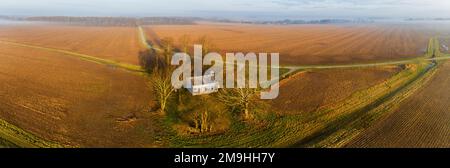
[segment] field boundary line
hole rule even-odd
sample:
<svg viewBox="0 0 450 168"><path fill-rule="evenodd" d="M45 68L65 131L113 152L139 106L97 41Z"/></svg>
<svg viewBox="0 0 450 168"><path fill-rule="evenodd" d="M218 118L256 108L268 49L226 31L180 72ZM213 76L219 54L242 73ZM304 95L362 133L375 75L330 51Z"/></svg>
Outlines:
<svg viewBox="0 0 450 168"><path fill-rule="evenodd" d="M146 34L142 27L143 26L138 26L138 31L139 37L141 44L145 46L148 49L157 51L161 51L161 49L159 48L154 47L146 41L148 40L146 36Z"/></svg>
<svg viewBox="0 0 450 168"><path fill-rule="evenodd" d="M331 65L314 65L294 66L285 66L285 68L292 69L328 69L349 68L362 68L367 67L386 66L393 65L412 64L419 63L424 61L445 60L450 59L450 54L447 54L447 55L439 57L429 58L425 57L413 58L404 60L396 61L390 61L373 63L369 63L351 64Z"/></svg>

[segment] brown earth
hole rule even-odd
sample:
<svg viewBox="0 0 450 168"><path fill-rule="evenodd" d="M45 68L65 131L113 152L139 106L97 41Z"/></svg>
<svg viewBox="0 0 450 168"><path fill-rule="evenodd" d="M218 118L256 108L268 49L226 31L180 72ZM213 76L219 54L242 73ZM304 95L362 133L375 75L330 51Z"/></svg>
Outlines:
<svg viewBox="0 0 450 168"><path fill-rule="evenodd" d="M139 51L143 49L140 43L136 27L105 27L83 26L42 25L37 25L0 26L0 40L16 42L67 50L80 53L113 60L120 62L138 65L138 59Z"/></svg>
<svg viewBox="0 0 450 168"><path fill-rule="evenodd" d="M405 101L401 105L398 109L381 121L372 126L347 145L347 147L450 147L450 79L450 61L441 66L437 73L430 82L420 90Z"/></svg>
<svg viewBox="0 0 450 168"><path fill-rule="evenodd" d="M146 31L149 39L156 39L155 34L160 38L171 37L176 40L185 35L189 35L194 40L205 35L211 38L216 48L219 48L221 53L228 52L280 52L280 60L282 64L328 64L345 63L362 62L406 58L421 56L425 51L430 35L423 32L422 29L407 25L306 25L284 26L253 25L235 24L200 24L198 25L192 25L156 26L146 27Z"/></svg>
<svg viewBox="0 0 450 168"><path fill-rule="evenodd" d="M146 79L142 76L135 75L120 69L116 69L102 65L80 60L76 58L39 50L0 44L0 118L34 134L47 139L74 146L95 147L146 147L159 145L158 136L163 132L160 126L159 117L149 112L152 97L152 93L146 85Z"/></svg>
<svg viewBox="0 0 450 168"><path fill-rule="evenodd" d="M285 113L313 112L319 108L325 106L330 106L336 103L338 103L357 91L365 89L383 82L398 72L400 69L396 67L386 67L384 68L361 68L324 70L307 72L300 72L300 74L294 76L281 85L279 97L271 102L272 106L278 111Z"/></svg>

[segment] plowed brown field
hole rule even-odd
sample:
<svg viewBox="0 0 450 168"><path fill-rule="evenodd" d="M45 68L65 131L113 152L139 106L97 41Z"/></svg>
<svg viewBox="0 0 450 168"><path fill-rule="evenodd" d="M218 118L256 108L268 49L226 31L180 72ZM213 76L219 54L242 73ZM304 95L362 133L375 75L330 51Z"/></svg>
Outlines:
<svg viewBox="0 0 450 168"><path fill-rule="evenodd" d="M146 79L141 76L132 74L128 72L89 62L55 53L34 49L0 44L0 118L38 136L64 144L88 147L136 147L155 146L158 134L162 132L156 116L149 112L150 104L152 100L152 93L146 85Z"/></svg>
<svg viewBox="0 0 450 168"><path fill-rule="evenodd" d="M385 67L383 68L361 68L325 70L308 72L302 72L289 79L281 85L279 97L272 101L272 106L279 111L286 113L312 112L323 106L330 106L341 101L357 91L366 89L383 82L400 70L398 67Z"/></svg>
<svg viewBox="0 0 450 168"><path fill-rule="evenodd" d="M409 98L395 111L380 122L372 126L367 130L359 135L355 140L348 144L348 147L450 147L450 79L450 62L445 63L447 64L442 65L431 81L415 94Z"/></svg>
<svg viewBox="0 0 450 168"><path fill-rule="evenodd" d="M98 57L137 65L139 52L143 48L140 44L137 29L133 27L102 27L80 26L69 26L47 25L21 25L17 26L0 26L0 40L10 41L47 47L68 50Z"/></svg>
<svg viewBox="0 0 450 168"><path fill-rule="evenodd" d="M153 26L145 28L149 39L155 39L155 33L159 38L170 37L176 39L185 34L190 35L193 40L205 35L211 38L220 52L277 52L281 53L280 60L282 64L326 64L347 63L371 61L417 57L423 54L428 43L429 37L418 28L414 28L414 26L396 25L364 25L353 26L335 25L309 25L287 26L276 26L224 24L201 24L197 25Z"/></svg>

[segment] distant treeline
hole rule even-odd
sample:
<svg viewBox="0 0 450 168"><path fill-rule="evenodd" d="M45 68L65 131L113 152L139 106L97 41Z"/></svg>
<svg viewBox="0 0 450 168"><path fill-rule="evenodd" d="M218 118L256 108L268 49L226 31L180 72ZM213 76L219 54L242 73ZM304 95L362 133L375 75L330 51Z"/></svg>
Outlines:
<svg viewBox="0 0 450 168"><path fill-rule="evenodd" d="M70 24L82 25L105 26L125 26L148 25L162 25L160 24L169 25L178 25L195 24L196 18L180 17L143 17L139 18L127 17L81 17L59 16L50 16L28 17L18 17L4 16L0 16L0 19L12 20L25 21L31 21L48 22Z"/></svg>
<svg viewBox="0 0 450 168"><path fill-rule="evenodd" d="M196 21L208 21L213 22L232 23L255 24L267 24L282 25L305 24L333 24L356 23L372 23L375 21L372 19L329 19L307 20L291 20L289 19L273 21L245 21L239 20L217 19L208 19L192 17L141 17L137 18L131 17L83 17L61 16L50 16L28 17L20 17L4 16L0 16L0 19L12 20L31 21L49 22L69 24L85 25L104 26L125 26L148 25L188 25L195 24Z"/></svg>
<svg viewBox="0 0 450 168"><path fill-rule="evenodd" d="M287 19L283 20L271 21L238 21L222 19L218 19L220 20L215 20L215 21L227 23L235 23L254 24L265 24L284 25L303 24L334 24L353 23L372 23L375 21L371 19L329 19L309 20L293 20Z"/></svg>
<svg viewBox="0 0 450 168"><path fill-rule="evenodd" d="M450 18L406 18L408 19L404 19L407 21L450 21Z"/></svg>

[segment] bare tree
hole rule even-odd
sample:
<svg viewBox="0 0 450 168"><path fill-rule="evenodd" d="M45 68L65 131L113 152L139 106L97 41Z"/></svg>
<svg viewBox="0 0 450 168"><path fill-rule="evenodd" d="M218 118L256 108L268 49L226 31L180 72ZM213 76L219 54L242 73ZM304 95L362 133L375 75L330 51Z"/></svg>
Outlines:
<svg viewBox="0 0 450 168"><path fill-rule="evenodd" d="M172 57L173 53L173 40L170 38L165 38L161 40L161 51L159 51L157 57L161 57L164 58L164 62L162 66L158 66L153 70L152 77L152 86L157 96L157 101L159 104L160 111L162 114L166 114L167 110L167 105L169 100L172 96L176 89L172 86L171 81L171 72L172 72L174 68L170 66L170 58Z"/></svg>
<svg viewBox="0 0 450 168"><path fill-rule="evenodd" d="M202 50L203 56L204 56L213 50L214 46L212 41L213 40L209 38L209 37L205 35L205 36L200 37L197 41L198 44L202 45Z"/></svg>
<svg viewBox="0 0 450 168"><path fill-rule="evenodd" d="M158 61L157 57L158 57L155 51L153 50L143 50L145 51L140 51L139 54L138 59L139 57L139 63L140 65L146 72L151 73L152 70L156 67L157 67Z"/></svg>
<svg viewBox="0 0 450 168"><path fill-rule="evenodd" d="M163 38L161 41L161 49L159 54L164 58L164 64L165 68L169 67L170 63L170 58L173 56L174 52L173 53L174 47L174 40L171 38Z"/></svg>
<svg viewBox="0 0 450 168"><path fill-rule="evenodd" d="M210 120L209 113L207 109L205 109L201 115L201 127L200 131L203 132L210 132L212 130L212 126L210 124Z"/></svg>
<svg viewBox="0 0 450 168"><path fill-rule="evenodd" d="M191 41L190 36L189 36L185 34L181 36L178 41L180 45L179 51L180 49L180 51L189 55L191 55L190 52L189 48L191 44ZM177 91L178 103L181 105L183 105L183 95L185 94L185 90L180 89L180 90Z"/></svg>
<svg viewBox="0 0 450 168"><path fill-rule="evenodd" d="M253 118L253 116L251 112L251 108L255 105L259 103L258 95L259 91L256 89L250 88L239 88L235 89L223 89L219 92L217 98L221 101L225 103L225 105L226 105L234 110L238 110L244 114L244 118L245 120L249 120Z"/></svg>
<svg viewBox="0 0 450 168"><path fill-rule="evenodd" d="M190 36L189 36L185 34L186 35L184 35L179 38L180 48L181 52L189 54L190 53L189 50L190 52L189 48L191 44L191 41Z"/></svg>
<svg viewBox="0 0 450 168"><path fill-rule="evenodd" d="M195 129L199 131L200 133L204 133L211 132L212 130L211 120L210 115L208 109L203 109L193 114L194 116L193 120L195 125Z"/></svg>
<svg viewBox="0 0 450 168"><path fill-rule="evenodd" d="M169 73L166 73L169 71L159 70L154 70L152 74L152 79L151 83L157 97L156 98L159 105L160 110L161 114L166 114L167 112L167 106L168 102L175 90L171 83L171 77Z"/></svg>

